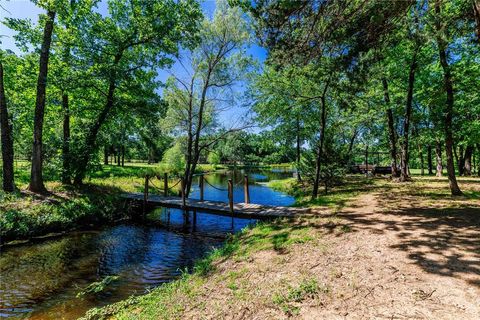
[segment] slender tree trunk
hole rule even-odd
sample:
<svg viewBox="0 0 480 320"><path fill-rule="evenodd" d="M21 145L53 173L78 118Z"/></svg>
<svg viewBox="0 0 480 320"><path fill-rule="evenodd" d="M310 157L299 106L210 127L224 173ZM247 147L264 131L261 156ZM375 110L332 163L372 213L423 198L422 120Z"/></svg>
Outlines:
<svg viewBox="0 0 480 320"><path fill-rule="evenodd" d="M401 153L400 181L405 181L409 180L408 166L409 158L409 135L411 115L412 110L415 76L417 65L417 55L419 48L418 44L416 44L409 70L409 75L407 97L405 109L405 114L403 130L403 135Z"/></svg>
<svg viewBox="0 0 480 320"><path fill-rule="evenodd" d="M62 156L62 160L63 164L62 173L62 183L67 184L71 184L70 155L70 119L69 102L69 98L67 94L63 92L62 96L63 118L63 133Z"/></svg>
<svg viewBox="0 0 480 320"><path fill-rule="evenodd" d="M424 176L424 159L422 146L419 143L418 145L419 155L421 170L421 176Z"/></svg>
<svg viewBox="0 0 480 320"><path fill-rule="evenodd" d="M329 85L330 79L326 82L321 99L321 121L320 136L320 140L317 153L316 166L315 178L312 193L312 199L316 199L318 195L320 180L321 167L323 159L323 153L325 137L326 125L326 94Z"/></svg>
<svg viewBox="0 0 480 320"><path fill-rule="evenodd" d="M427 148L427 161L428 171L428 175L433 175L433 169L432 152L432 146L429 144Z"/></svg>
<svg viewBox="0 0 480 320"><path fill-rule="evenodd" d="M357 128L355 128L351 138L349 142L349 146L348 148L347 155L350 159L352 157L352 153L354 144L358 134L358 132Z"/></svg>
<svg viewBox="0 0 480 320"><path fill-rule="evenodd" d="M460 145L459 148L459 155L456 160L457 160L457 164L459 175L459 176L463 176L464 172L465 158L464 149L462 145Z"/></svg>
<svg viewBox="0 0 480 320"><path fill-rule="evenodd" d="M42 172L43 168L43 125L46 97L46 89L50 48L53 30L54 26L55 12L49 10L47 13L47 19L45 25L39 63L39 72L37 86L34 122L33 143L31 173L29 188L30 191L42 193L47 191L44 185Z"/></svg>
<svg viewBox="0 0 480 320"><path fill-rule="evenodd" d="M297 114L296 123L296 155L297 175L297 179L298 181L302 181L301 175L299 170L300 166L301 156L301 133L300 118Z"/></svg>
<svg viewBox="0 0 480 320"><path fill-rule="evenodd" d="M121 147L119 146L118 145L116 149L117 159L117 166L121 166Z"/></svg>
<svg viewBox="0 0 480 320"><path fill-rule="evenodd" d="M107 165L109 164L109 150L108 146L105 145L104 148L104 164Z"/></svg>
<svg viewBox="0 0 480 320"><path fill-rule="evenodd" d="M122 145L121 150L121 166L124 167L125 163L125 147L126 146Z"/></svg>
<svg viewBox="0 0 480 320"><path fill-rule="evenodd" d="M440 141L437 141L436 144L435 153L436 151L436 176L438 177L442 177L443 173L442 174L443 170L442 153L442 147Z"/></svg>
<svg viewBox="0 0 480 320"><path fill-rule="evenodd" d="M445 116L444 120L445 140L445 146L447 162L447 170L450 188L452 195L463 195L458 185L455 174L455 170L453 156L453 138L452 125L454 102L454 95L451 72L447 59L446 50L446 44L439 32L444 32L441 26L440 20L440 0L436 0L435 5L435 11L437 16L435 22L437 34L437 41L441 66L442 66L444 74L444 82L445 90L447 95L445 111L444 112Z"/></svg>
<svg viewBox="0 0 480 320"><path fill-rule="evenodd" d="M12 127L9 120L5 91L4 82L4 75L3 64L0 59L0 116L1 138L2 153L3 165L3 190L6 192L12 192L15 190L14 179L14 153L13 144Z"/></svg>
<svg viewBox="0 0 480 320"><path fill-rule="evenodd" d="M392 109L390 106L390 99L387 79L383 76L382 81L384 92L384 99L387 106L387 110L386 115L387 113L388 134L389 138L390 152L392 171L392 177L397 177L400 175L398 170L397 161L397 146L396 137L397 135L395 129L395 122Z"/></svg>
<svg viewBox="0 0 480 320"><path fill-rule="evenodd" d="M468 145L466 148L464 156L464 160L463 173L465 176L471 176L472 174L472 156L474 151L474 147L472 145Z"/></svg>
<svg viewBox="0 0 480 320"><path fill-rule="evenodd" d="M478 44L480 44L480 1L478 0L472 0L472 5L475 19L476 25L476 31Z"/></svg>
<svg viewBox="0 0 480 320"><path fill-rule="evenodd" d="M74 185L81 185L86 174L88 164L91 156L95 149L96 145L96 139L99 131L102 126L106 120L108 115L113 107L114 105L114 95L116 88L116 76L117 74L116 69L119 62L123 55L123 51L120 51L114 58L113 68L109 83L109 87L107 93L107 98L104 107L100 113L96 121L92 126L87 134L85 141L85 148L82 153L78 162L76 173L74 179Z"/></svg>

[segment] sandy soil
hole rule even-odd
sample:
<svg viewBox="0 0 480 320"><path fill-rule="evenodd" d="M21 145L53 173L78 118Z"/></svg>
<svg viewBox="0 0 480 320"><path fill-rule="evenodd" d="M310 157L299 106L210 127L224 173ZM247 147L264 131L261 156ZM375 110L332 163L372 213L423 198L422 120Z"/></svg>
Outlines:
<svg viewBox="0 0 480 320"><path fill-rule="evenodd" d="M298 219L295 223L298 229L307 228L314 240L289 246L284 250L264 250L254 253L247 259L229 259L218 263L216 272L208 278L200 293L185 311L184 318L189 319L439 319L480 319L480 201L458 201L452 210L452 203L448 198L425 201L406 192L396 192L384 189L362 194L355 200L339 211L318 209L315 217ZM303 282L313 279L319 286L313 293L307 293L297 299L291 297L280 300Z"/></svg>

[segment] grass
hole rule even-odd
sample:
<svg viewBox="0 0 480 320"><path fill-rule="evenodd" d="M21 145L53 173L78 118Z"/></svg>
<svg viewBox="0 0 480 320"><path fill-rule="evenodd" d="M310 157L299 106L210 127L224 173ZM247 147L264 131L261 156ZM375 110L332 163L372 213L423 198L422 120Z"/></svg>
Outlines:
<svg viewBox="0 0 480 320"><path fill-rule="evenodd" d="M398 183L383 179L358 176L348 176L345 184L333 188L330 193L312 201L309 196L309 189L300 185L293 179L270 181L269 186L295 195L300 204L315 207L327 207L332 214L321 217L305 217L292 220L283 219L270 222L261 222L244 230L228 239L222 247L213 251L206 257L196 263L191 273L184 273L179 279L156 288L146 295L133 298L102 308L93 309L88 312L84 319L105 319L111 317L118 319L182 319L185 313L193 310L200 315L205 307L205 297L212 290L216 292L215 284L220 287L222 282L228 293L222 292L222 303L233 304L244 301L250 301L247 283L252 271L246 269L261 252L273 252L279 261L288 253L294 254L300 247L309 245L314 248L328 249L328 244L323 242L322 235L334 232L338 235L353 232L352 226L344 223L335 213L361 194L376 192L393 197L413 197L419 201L421 205L428 205L427 201L438 202L441 197L446 198L443 205L455 205L457 201L471 205L475 204L480 190L480 179L468 178L460 178L459 182L467 195L453 200L448 197L448 182L445 178L415 177L414 182L406 183ZM270 297L272 304L287 316L297 315L303 302L331 292L327 284L319 284L315 277L306 275L298 282L289 282L281 287L268 288L272 293ZM385 198L386 203L396 203ZM214 283L209 282L210 277L214 277ZM238 264L244 267L236 269ZM263 291L267 288L257 288Z"/></svg>
<svg viewBox="0 0 480 320"><path fill-rule="evenodd" d="M302 302L307 299L314 299L320 292L326 293L330 290L326 287L321 288L316 279L314 277L309 279L303 279L298 286L289 286L287 290L283 290L274 294L272 300L274 304L280 307L285 314L289 316L293 316L298 315L300 308L294 304Z"/></svg>
<svg viewBox="0 0 480 320"><path fill-rule="evenodd" d="M273 250L283 252L290 249L294 244L300 244L310 242L316 239L312 236L313 228L308 222L292 224L289 220L283 219L269 222L261 222L254 226L247 227L239 233L231 236L222 247L214 250L204 258L196 262L191 273L184 272L179 279L163 285L142 296L134 297L106 307L91 309L83 319L106 319L113 316L117 319L180 319L186 307L192 301L201 294L201 289L209 276L217 272L217 263L230 259L234 261L247 261L255 252ZM227 288L233 292L235 298L241 300L245 299L247 293L242 289L242 281L247 271L242 269L229 271L218 281L225 281ZM307 293L311 291L307 285L301 288Z"/></svg>
<svg viewBox="0 0 480 320"><path fill-rule="evenodd" d="M97 225L114 220L121 217L123 202L119 200L119 195L124 192L143 192L146 174L158 177L151 178L150 187L150 192L162 192L158 188L163 188L163 181L156 178L163 178L163 171L159 164L133 163L126 163L124 167L115 165L99 165L97 169L89 173L85 181L85 185L79 188L65 186L58 182L58 173L46 168L44 175L46 187L50 194L43 196L32 194L25 191L19 191L10 195L0 191L0 231L1 243L16 240L24 240L54 232L59 232L92 224ZM30 162L17 159L15 163L15 182L18 190L26 190L30 179ZM169 192L177 193L180 185L174 186L179 179L170 174L169 185L174 187ZM213 171L219 167L207 164L200 164L197 169L201 172Z"/></svg>

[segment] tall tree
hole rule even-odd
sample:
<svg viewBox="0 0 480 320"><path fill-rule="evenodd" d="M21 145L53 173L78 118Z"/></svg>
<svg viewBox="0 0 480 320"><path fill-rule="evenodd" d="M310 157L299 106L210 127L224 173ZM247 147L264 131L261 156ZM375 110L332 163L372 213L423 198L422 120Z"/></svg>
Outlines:
<svg viewBox="0 0 480 320"><path fill-rule="evenodd" d="M242 79L251 66L251 60L245 53L245 47L248 43L249 36L239 8L231 8L224 2L219 2L212 20L204 19L199 36L199 45L192 50L185 53L185 58L180 62L185 68L186 78L178 74L171 76L166 96L167 101L170 107L167 113L167 120L170 124L171 129L182 128L181 135L186 134L186 164L184 172L185 184L185 195L189 194L193 180L193 176L202 153L217 140L205 141L204 134L215 125L215 114L225 109L232 100L233 86ZM233 124L231 129L226 131L225 134L237 130L245 124Z"/></svg>
<svg viewBox="0 0 480 320"><path fill-rule="evenodd" d="M54 26L54 23L56 12L49 9L46 16L39 62L39 71L38 75L36 99L34 122L33 145L32 154L31 175L30 179L29 190L35 192L46 192L43 179L43 125L45 108L47 79L48 71L48 65L50 53L50 48Z"/></svg>
<svg viewBox="0 0 480 320"><path fill-rule="evenodd" d="M7 103L5 94L4 79L3 56L0 56L0 116L1 138L2 155L3 165L3 190L6 192L13 192L15 188L14 181L14 155L12 131L12 126L9 120L9 116L7 107Z"/></svg>
<svg viewBox="0 0 480 320"><path fill-rule="evenodd" d="M458 185L455 174L455 169L453 155L453 140L452 123L454 108L454 96L453 83L450 65L449 65L446 52L447 46L445 30L446 26L444 21L442 21L442 0L435 0L434 6L435 14L435 22L436 40L438 48L439 58L444 75L444 87L447 97L444 112L445 116L444 120L445 140L445 147L447 163L447 171L451 193L453 195L463 195Z"/></svg>
<svg viewBox="0 0 480 320"><path fill-rule="evenodd" d="M74 184L81 184L86 174L89 162L93 154L97 150L96 137L116 106L116 91L121 90L127 90L133 81L143 77L152 81L155 76L150 70L168 65L171 61L170 56L178 52L178 48L181 43L188 45L195 39L194 31L197 27L199 18L201 14L198 4L194 0L179 1L169 0L165 1L127 2L116 0L110 0L108 3L111 15L107 16L96 15L92 20L91 24L81 40L83 48L88 48L84 52L87 66L89 60L97 61L98 65L93 66L90 71L103 81L92 80L91 84L104 96L104 105L87 130L80 153L76 159L75 168Z"/></svg>

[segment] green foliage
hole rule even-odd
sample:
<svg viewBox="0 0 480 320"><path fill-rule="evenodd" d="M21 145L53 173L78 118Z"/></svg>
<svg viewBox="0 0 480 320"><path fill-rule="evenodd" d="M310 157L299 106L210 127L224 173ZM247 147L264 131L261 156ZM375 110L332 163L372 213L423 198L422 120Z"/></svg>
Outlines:
<svg viewBox="0 0 480 320"><path fill-rule="evenodd" d="M59 232L92 223L96 224L114 220L119 217L119 205L118 196L109 192L97 194L100 191L94 188L90 189L86 188L84 192L70 195L70 198L40 202L32 197L25 197L21 195L4 197L0 207L0 237L3 242L20 239L28 239L32 237L43 235L52 232Z"/></svg>
<svg viewBox="0 0 480 320"><path fill-rule="evenodd" d="M185 156L181 145L177 141L170 149L166 150L162 159L162 164L164 164L165 165L168 172L177 173L177 174L181 172L184 168L185 166Z"/></svg>
<svg viewBox="0 0 480 320"><path fill-rule="evenodd" d="M120 277L111 275L107 276L100 281L91 283L79 292L77 293L76 297L79 298L86 296L91 295L97 294L103 291L113 282L117 281Z"/></svg>

